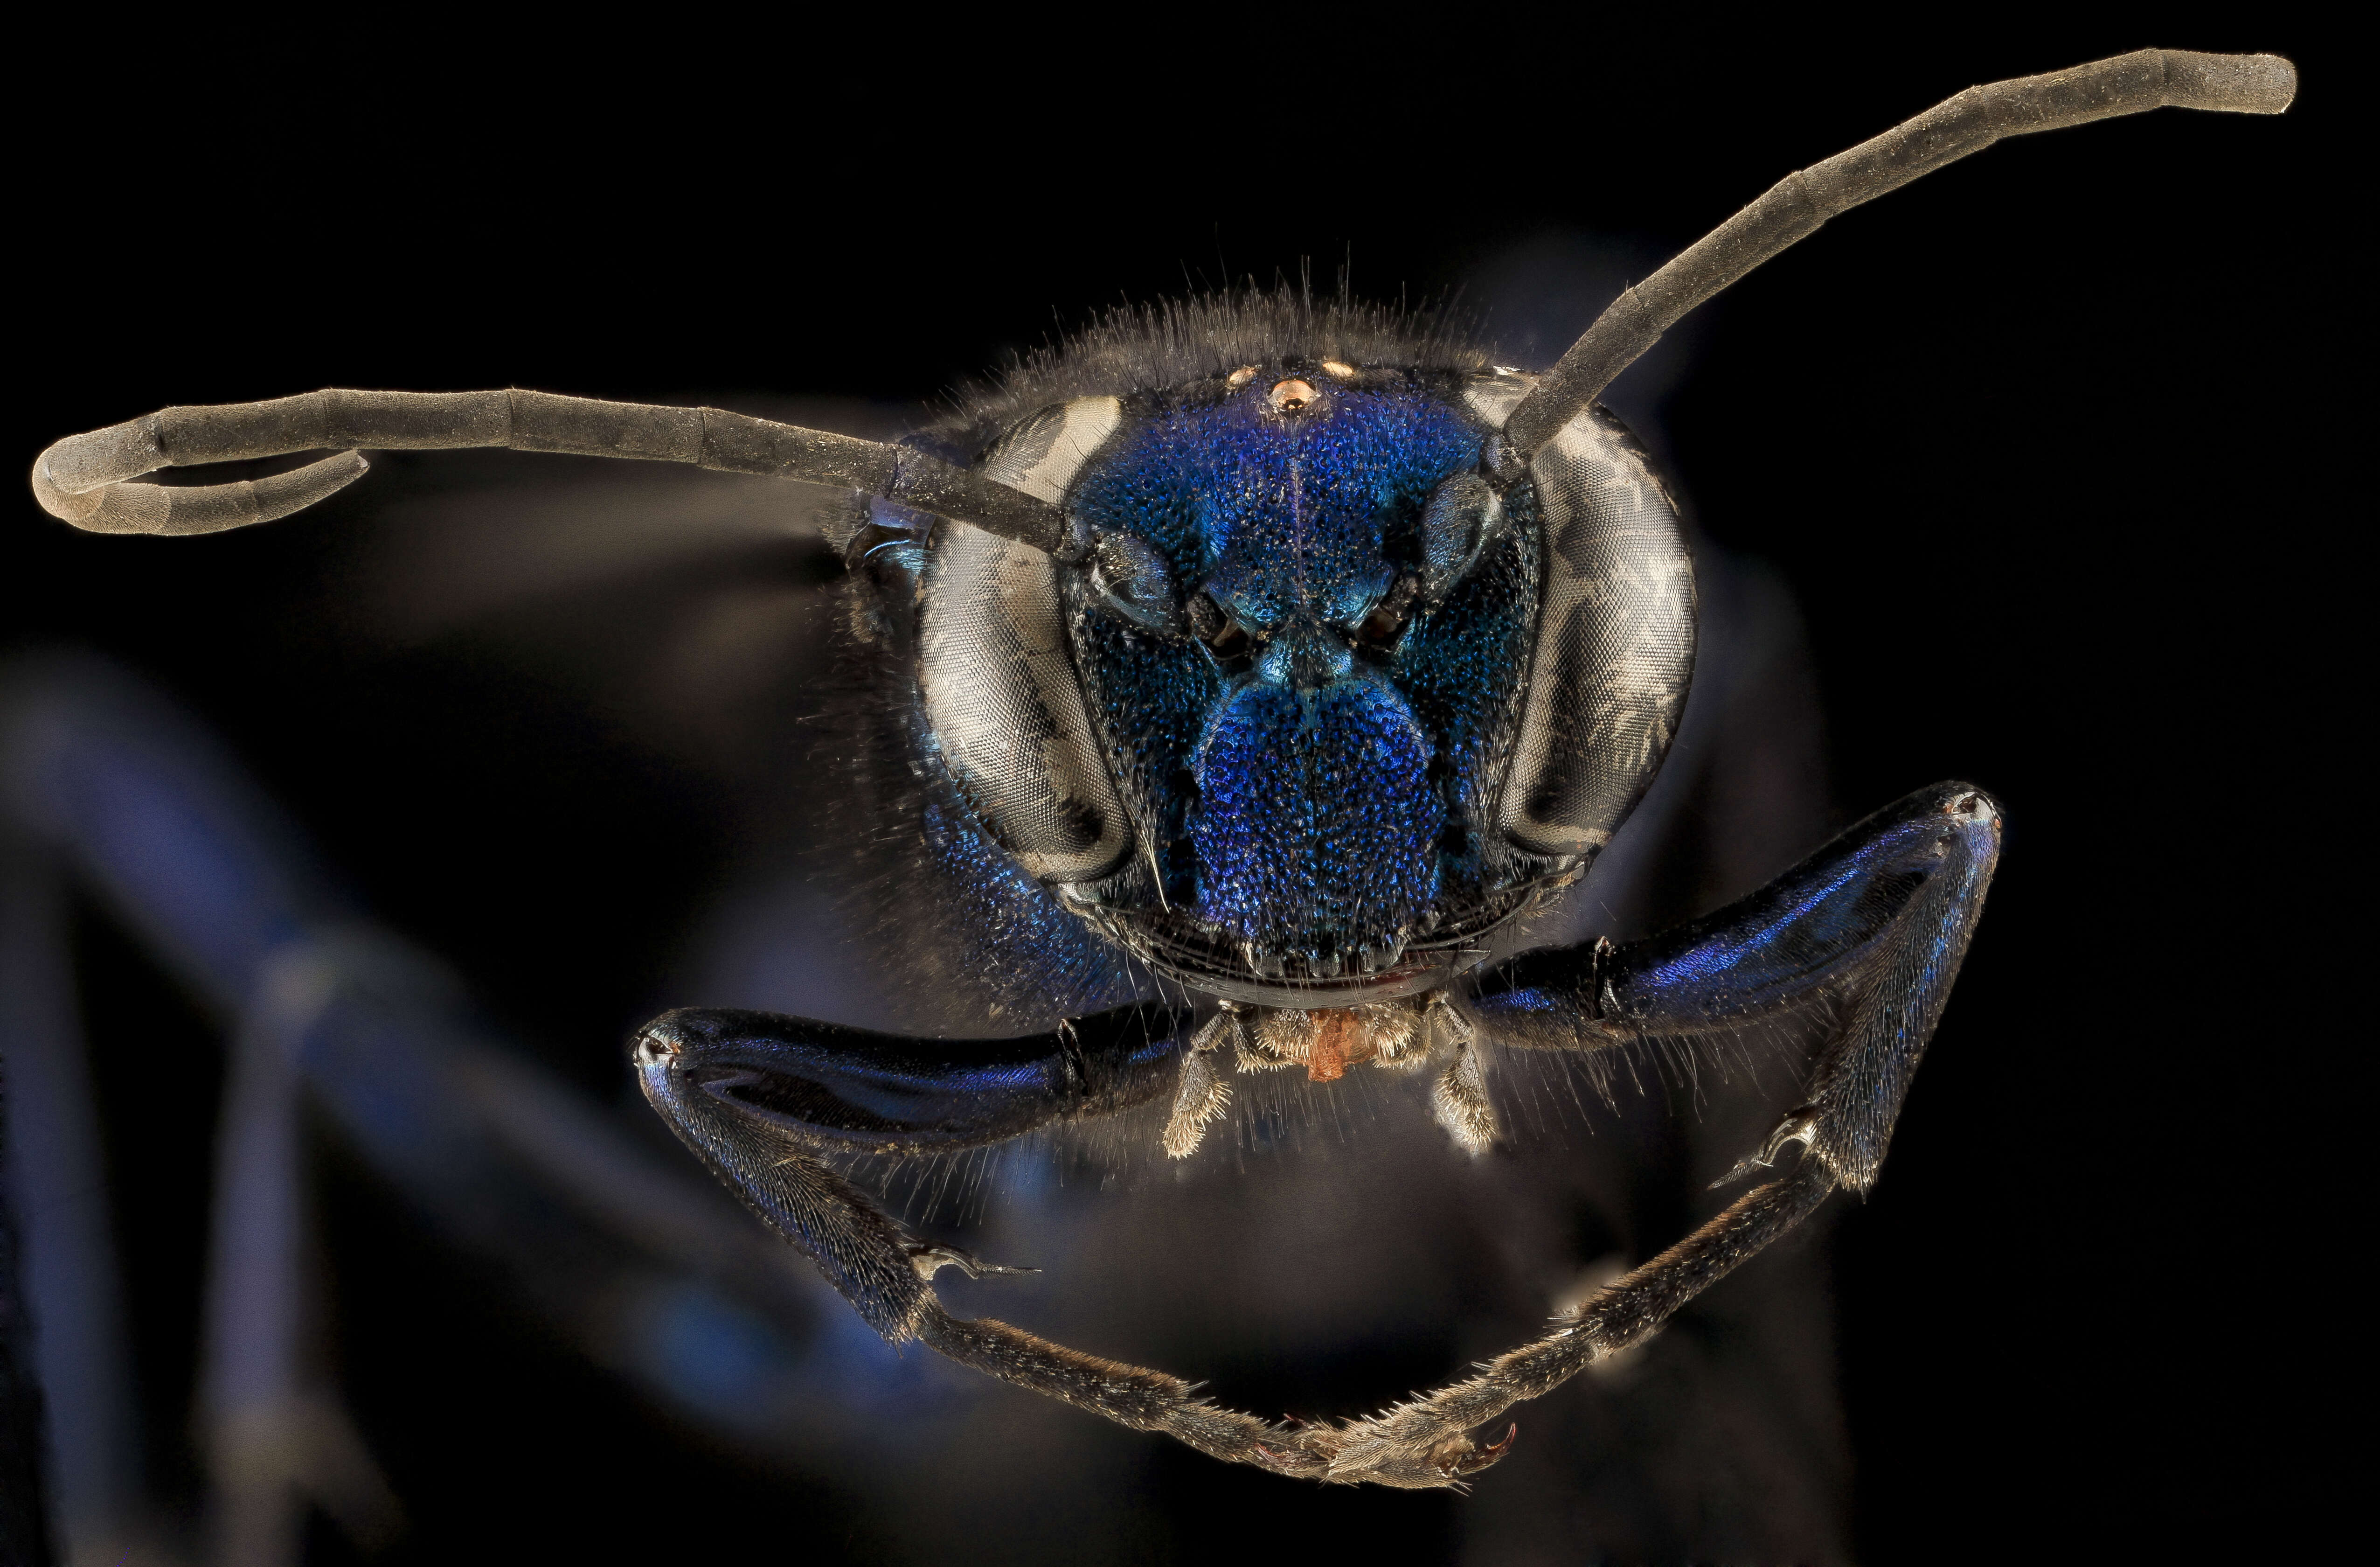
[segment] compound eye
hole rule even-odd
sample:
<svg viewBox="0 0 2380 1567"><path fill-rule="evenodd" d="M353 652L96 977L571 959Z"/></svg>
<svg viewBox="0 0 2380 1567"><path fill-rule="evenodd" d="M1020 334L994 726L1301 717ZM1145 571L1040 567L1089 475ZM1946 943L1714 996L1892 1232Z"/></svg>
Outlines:
<svg viewBox="0 0 2380 1567"><path fill-rule="evenodd" d="M1468 571L1501 530L1504 519L1502 503L1494 489L1477 474L1465 472L1448 479L1431 494L1421 521L1422 560L1419 587L1422 599L1433 602L1443 597Z"/></svg>
<svg viewBox="0 0 2380 1567"><path fill-rule="evenodd" d="M1130 851L1135 833L1107 769L1103 747L1090 721L1067 641L1059 566L1050 554L974 528L960 527L937 539L920 582L917 671L926 719L955 784L991 835L1027 874L1046 882L1070 883L1095 881L1111 873Z"/></svg>
<svg viewBox="0 0 2380 1567"><path fill-rule="evenodd" d="M1184 628L1184 611L1164 556L1148 541L1128 533L1099 533L1093 538L1089 560L1091 584L1109 608L1132 623L1152 631L1178 636Z"/></svg>
<svg viewBox="0 0 2380 1567"><path fill-rule="evenodd" d="M1541 555L1538 626L1522 723L1514 739L1498 812L1504 835L1531 854L1584 857L1601 851L1649 786L1680 722L1694 665L1695 610L1692 559L1669 498L1623 426L1598 407L1575 416L1528 461L1547 544Z"/></svg>

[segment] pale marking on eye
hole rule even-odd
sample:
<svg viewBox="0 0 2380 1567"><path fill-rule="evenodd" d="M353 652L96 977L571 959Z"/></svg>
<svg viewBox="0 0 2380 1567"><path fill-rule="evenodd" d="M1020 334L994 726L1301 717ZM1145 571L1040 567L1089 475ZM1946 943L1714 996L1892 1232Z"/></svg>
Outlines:
<svg viewBox="0 0 2380 1567"><path fill-rule="evenodd" d="M1321 369L1337 379L1345 380L1353 379L1357 373L1354 366L1337 360L1326 360L1321 363Z"/></svg>
<svg viewBox="0 0 2380 1567"><path fill-rule="evenodd" d="M1053 561L1042 553L972 528L960 528L939 545L927 579L918 671L929 723L946 761L977 808L1014 840L1011 852L1026 872L1042 881L1084 881L1108 874L1127 851L1130 829L1092 730L1067 646ZM1097 841L1083 842L1080 817L1097 821Z"/></svg>
<svg viewBox="0 0 2380 1567"><path fill-rule="evenodd" d="M1257 375L1257 367L1252 365L1242 367L1231 372L1226 381L1227 387L1235 390L1247 384Z"/></svg>
<svg viewBox="0 0 2380 1567"><path fill-rule="evenodd" d="M1463 402L1492 429L1503 429L1513 408L1535 385L1538 378L1498 367L1497 375L1474 380L1463 390Z"/></svg>
<svg viewBox="0 0 2380 1567"><path fill-rule="evenodd" d="M1054 410L1059 423L1046 448L1035 451L1041 415L1026 422L984 466L984 476L1051 504L1062 504L1075 476L1121 424L1121 402L1112 395L1072 400Z"/></svg>
<svg viewBox="0 0 2380 1567"><path fill-rule="evenodd" d="M1692 566L1683 549L1622 548L1628 536L1674 535L1676 522L1665 497L1640 461L1585 411L1563 427L1532 461L1549 539L1536 657L1541 673L1534 681L1499 818L1507 834L1540 852L1587 852L1610 837L1610 816L1625 805L1609 789L1641 782L1673 739L1692 636ZM1536 796L1549 782L1561 793L1550 820L1538 819ZM1569 557L1573 523L1590 529L1578 540L1597 559L1573 562Z"/></svg>

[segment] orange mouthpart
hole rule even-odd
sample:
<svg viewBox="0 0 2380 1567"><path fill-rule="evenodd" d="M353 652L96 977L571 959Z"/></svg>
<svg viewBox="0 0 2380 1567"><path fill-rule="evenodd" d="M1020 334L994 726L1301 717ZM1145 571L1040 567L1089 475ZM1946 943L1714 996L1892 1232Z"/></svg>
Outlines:
<svg viewBox="0 0 2380 1567"><path fill-rule="evenodd" d="M1348 1064L1367 1060L1376 1052L1370 1035L1352 1009L1327 1009L1312 1013L1317 1030L1308 1048L1305 1063L1310 1082L1332 1082L1343 1077Z"/></svg>

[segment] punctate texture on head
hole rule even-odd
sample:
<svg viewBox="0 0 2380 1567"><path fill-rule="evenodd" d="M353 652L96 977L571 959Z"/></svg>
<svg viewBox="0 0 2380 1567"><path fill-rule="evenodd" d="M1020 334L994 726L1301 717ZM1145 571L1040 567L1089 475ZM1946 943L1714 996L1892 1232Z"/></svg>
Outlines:
<svg viewBox="0 0 2380 1567"><path fill-rule="evenodd" d="M1420 607L1400 624L1375 615L1423 565L1422 514L1440 484L1476 467L1490 430L1461 402L1454 375L1425 372L1365 373L1354 383L1277 366L1241 381L1148 395L1118 438L1084 469L1069 503L1094 532L1131 534L1159 550L1184 595L1204 593L1233 631L1215 646L1245 648L1237 660L1087 609L1073 620L1089 702L1127 789L1165 829L1167 895L1242 941L1352 957L1407 931L1440 893L1479 879L1478 804L1491 787L1489 738L1512 705L1530 627L1535 535L1517 528L1440 603Z"/></svg>

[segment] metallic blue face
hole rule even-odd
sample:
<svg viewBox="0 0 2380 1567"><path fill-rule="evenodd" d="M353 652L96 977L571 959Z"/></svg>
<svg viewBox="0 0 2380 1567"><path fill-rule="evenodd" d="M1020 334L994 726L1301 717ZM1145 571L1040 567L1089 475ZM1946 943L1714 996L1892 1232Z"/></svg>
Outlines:
<svg viewBox="0 0 2380 1567"><path fill-rule="evenodd" d="M1158 883L1140 915L1195 928L1242 972L1318 979L1385 971L1403 948L1492 900L1507 865L1487 820L1495 771L1508 744L1535 617L1536 533L1526 502L1435 603L1423 598L1426 509L1446 481L1475 471L1489 431L1458 402L1455 389L1413 374L1345 377L1274 369L1234 387L1195 389L1138 407L1071 487L1068 508L1097 534L1142 540L1161 556L1173 624L1159 627L1086 577L1068 588L1070 630L1086 699ZM1158 598L1142 571L1141 600Z"/></svg>

